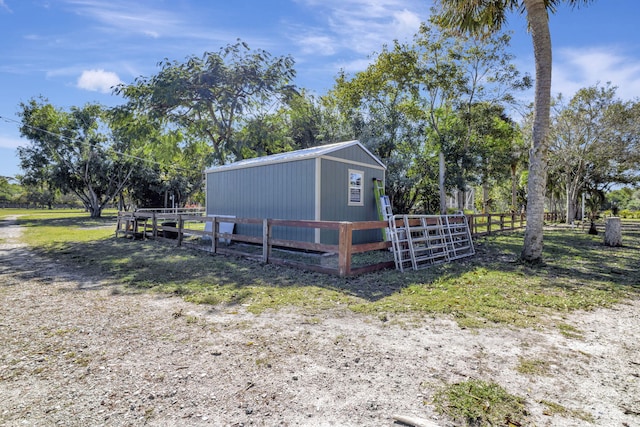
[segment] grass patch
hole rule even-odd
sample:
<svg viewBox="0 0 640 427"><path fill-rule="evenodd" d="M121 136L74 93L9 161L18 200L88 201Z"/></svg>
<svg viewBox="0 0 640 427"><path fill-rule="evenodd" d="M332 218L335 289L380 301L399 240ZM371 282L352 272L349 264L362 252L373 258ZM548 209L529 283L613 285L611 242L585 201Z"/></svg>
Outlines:
<svg viewBox="0 0 640 427"><path fill-rule="evenodd" d="M555 325L556 327L562 335L568 338L579 339L583 339L583 333L577 328L571 325L564 323L560 322Z"/></svg>
<svg viewBox="0 0 640 427"><path fill-rule="evenodd" d="M120 292L158 292L178 295L189 301L203 304L232 306L241 305L255 313L285 307L300 307L312 316L314 310L345 308L385 321L394 321L393 316L407 313L421 315L449 315L463 327L483 327L495 325L512 325L518 327L548 326L552 314L609 306L640 292L639 269L640 232L625 231L623 248L610 248L603 245L601 236L593 236L570 229L552 229L545 234L545 265L534 267L517 261L522 244L522 232L517 232L491 236L476 241L476 256L414 272L401 273L391 270L350 278L341 278L219 255L214 257L206 253L176 247L167 242L139 241L114 237L115 222L110 213L105 219L92 219L84 211L25 211L19 220L24 227L23 239L42 255L91 275L125 287ZM559 322L556 326L562 333L578 337L579 331Z"/></svg>
<svg viewBox="0 0 640 427"><path fill-rule="evenodd" d="M567 408L560 404L544 400L539 402L545 406L543 413L546 415L551 416L558 415L569 418L574 418L579 419L583 421L591 423L595 423L595 419L590 413L580 410L575 410Z"/></svg>
<svg viewBox="0 0 640 427"><path fill-rule="evenodd" d="M499 385L478 380L469 381L447 385L434 394L433 403L438 412L446 415L460 425L471 426L480 426L525 425L527 414L523 398L508 393Z"/></svg>
<svg viewBox="0 0 640 427"><path fill-rule="evenodd" d="M522 374L531 376L540 375L545 376L549 374L549 364L547 361L538 359L528 359L520 358L519 364L516 368L517 372Z"/></svg>
<svg viewBox="0 0 640 427"><path fill-rule="evenodd" d="M115 231L115 217L106 211L102 218L92 218L85 212L81 210L54 210L32 211L22 211L17 221L19 225L25 228L23 234L23 241L32 247L44 247L54 251L61 243L74 242L91 242L113 236Z"/></svg>

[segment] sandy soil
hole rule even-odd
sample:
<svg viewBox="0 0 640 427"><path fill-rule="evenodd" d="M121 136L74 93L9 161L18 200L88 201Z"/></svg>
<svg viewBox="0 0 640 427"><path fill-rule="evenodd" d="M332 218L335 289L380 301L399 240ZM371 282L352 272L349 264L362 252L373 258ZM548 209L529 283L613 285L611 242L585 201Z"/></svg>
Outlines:
<svg viewBox="0 0 640 427"><path fill-rule="evenodd" d="M21 228L8 220L0 224L0 422L7 426L226 426L392 426L396 415L422 419L425 426L452 426L452 422L434 412L430 395L441 384L474 378L497 382L510 392L525 398L530 414L528 426L580 426L589 424L576 417L551 414L542 401L554 402L566 408L591 414L598 426L640 426L640 302L633 301L608 309L572 314L562 321L579 329L582 337L570 338L555 331L500 328L462 331L451 318L393 318L386 322L340 309L307 315L296 310L272 312L255 316L240 307L195 306L175 297L123 294L113 285L93 281L36 256L18 242ZM522 359L550 361L547 375L522 375L516 369Z"/></svg>

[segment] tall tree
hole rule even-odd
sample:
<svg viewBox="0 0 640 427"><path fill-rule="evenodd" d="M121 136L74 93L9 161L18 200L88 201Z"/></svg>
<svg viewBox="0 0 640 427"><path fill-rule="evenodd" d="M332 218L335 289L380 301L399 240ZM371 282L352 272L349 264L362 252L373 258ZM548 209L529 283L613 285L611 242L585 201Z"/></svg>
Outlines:
<svg viewBox="0 0 640 427"><path fill-rule="evenodd" d="M368 68L350 78L344 74L340 75L331 95L338 98L349 119L363 125L354 127L355 137L372 142L370 148L388 165L387 191L397 212L408 212L419 202L418 195L428 193L414 191L419 187L424 189L427 184L441 187L441 210L446 210L444 188L467 190L469 179L474 172L474 145L481 130L473 128L480 123L472 118L473 106L480 102L491 105L503 105L512 101L512 91L528 87L528 76L522 77L511 62L512 57L505 51L510 39L506 34L479 41L457 35L431 22L423 25L412 44L394 43L393 47L385 47ZM433 162L441 152L448 171L440 180L425 173L433 173Z"/></svg>
<svg viewBox="0 0 640 427"><path fill-rule="evenodd" d="M471 138L474 133L471 110L479 103L503 106L515 103L513 92L531 87L529 75L522 76L512 62L514 56L508 53L510 38L508 34L496 34L481 40L471 38L442 27L436 18L422 26L416 40L421 52L419 67L423 71L420 76L420 88L424 102L423 108L427 113L427 123L431 136L439 141L439 146L448 170L443 180L449 190L453 182L459 196L458 208L462 209L468 185L467 179L468 169L473 167ZM450 115L456 115L461 122L455 123L450 120ZM441 200L441 212L446 212L446 204Z"/></svg>
<svg viewBox="0 0 640 427"><path fill-rule="evenodd" d="M335 86L328 96L334 98L345 115L355 121L361 121L362 125L354 136L358 138L387 165L386 191L395 212L410 212L417 199L417 194L413 189L421 177L411 173L416 153L420 151L421 144L420 127L415 125L423 114L417 105L415 95L415 77L417 53L409 46L395 42L393 48L384 47L369 67L351 78L343 73L338 78Z"/></svg>
<svg viewBox="0 0 640 427"><path fill-rule="evenodd" d="M69 112L58 109L44 99L34 99L20 105L23 110L18 114L22 117L21 135L30 141L29 146L18 148L18 153L27 183L46 183L50 190L59 190L63 192L72 192L78 196L92 217L100 217L104 206L111 202L122 189L130 176L133 166L127 162L123 162L119 152L113 152L113 142L104 110L100 105L90 104L83 107L72 107Z"/></svg>
<svg viewBox="0 0 640 427"><path fill-rule="evenodd" d="M135 165L132 177L126 187L126 192L134 206L149 207L169 207L171 198L177 206L182 206L190 199L202 191L203 187L202 171L211 165L213 157L213 150L210 144L206 141L184 132L180 129L169 126L147 114L141 114L125 105L111 110L109 115L112 126L114 143L113 148L131 154L123 160Z"/></svg>
<svg viewBox="0 0 640 427"><path fill-rule="evenodd" d="M608 84L603 87L594 86L580 89L565 106L560 98L557 114L553 115L550 136L550 172L560 176L565 191L566 213L566 223L575 221L578 208L578 198L585 188L592 187L602 190L612 184L628 184L638 179L632 172L638 169L638 154L636 150L639 139L640 118L635 103L616 99L616 88Z"/></svg>
<svg viewBox="0 0 640 427"><path fill-rule="evenodd" d="M116 87L116 92L129 100L130 108L149 114L199 138L207 140L213 148L215 164L224 164L230 161L242 159L246 151L236 138L236 133L245 123L270 111L276 111L295 91L291 81L295 75L292 57L272 57L268 52L261 50L251 50L243 41L228 45L217 52L207 52L201 57L191 56L183 63L166 59L159 64L161 68L159 73L149 78L139 77L134 84Z"/></svg>
<svg viewBox="0 0 640 427"><path fill-rule="evenodd" d="M469 153L474 167L469 170L472 175L471 179L480 183L482 190L482 210L484 214L490 211L491 203L489 194L491 185L508 177L511 171L512 181L514 178L513 149L518 139L517 128L513 122L505 113L502 107L485 103L474 104L464 121L469 122L470 130L470 148ZM509 168L504 167L508 164Z"/></svg>
<svg viewBox="0 0 640 427"><path fill-rule="evenodd" d="M15 183L16 180L12 177L0 176L0 203L13 203L17 202L21 194L23 189L19 184Z"/></svg>
<svg viewBox="0 0 640 427"><path fill-rule="evenodd" d="M548 12L554 12L558 4L565 3L575 6L588 3L592 0L437 0L442 7L441 20L444 25L477 35L485 36L501 29L505 23L508 12L517 11L526 14L529 28L532 37L535 61L535 90L532 146L530 152L527 207L527 226L525 232L522 259L532 263L542 262L545 189L546 185L549 142L547 138L549 130L550 118L552 62L551 38L548 17Z"/></svg>

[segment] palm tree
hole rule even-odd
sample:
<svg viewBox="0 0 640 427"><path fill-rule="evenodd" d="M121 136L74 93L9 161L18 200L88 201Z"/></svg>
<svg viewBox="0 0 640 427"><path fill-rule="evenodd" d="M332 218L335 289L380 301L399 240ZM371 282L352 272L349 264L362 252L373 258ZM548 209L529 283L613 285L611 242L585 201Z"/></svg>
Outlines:
<svg viewBox="0 0 640 427"><path fill-rule="evenodd" d="M499 31L506 22L507 13L515 11L526 14L534 48L535 66L535 88L533 133L530 154L527 207L527 222L521 259L533 263L542 262L544 211L544 199L547 175L548 134L550 121L552 58L551 38L548 22L548 12L554 13L557 5L564 2L572 6L588 3L593 0L436 0L442 8L441 21L445 26L480 36Z"/></svg>

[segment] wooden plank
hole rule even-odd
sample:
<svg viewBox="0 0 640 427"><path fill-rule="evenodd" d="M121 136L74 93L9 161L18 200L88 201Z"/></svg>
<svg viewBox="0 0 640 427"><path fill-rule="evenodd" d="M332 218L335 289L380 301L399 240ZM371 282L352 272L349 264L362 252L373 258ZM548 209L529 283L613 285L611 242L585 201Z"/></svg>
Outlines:
<svg viewBox="0 0 640 427"><path fill-rule="evenodd" d="M136 218L151 218L155 215L152 213L140 212L136 212L132 215Z"/></svg>
<svg viewBox="0 0 640 427"><path fill-rule="evenodd" d="M350 274L351 262L352 234L352 223L346 222L340 222L339 235L338 268L338 273L340 277L344 277Z"/></svg>
<svg viewBox="0 0 640 427"><path fill-rule="evenodd" d="M352 229L355 230L363 230L378 229L387 228L389 224L387 221L359 221L353 222Z"/></svg>
<svg viewBox="0 0 640 427"><path fill-rule="evenodd" d="M217 253L218 245L218 240L217 236L219 232L219 223L214 221L212 225L211 237L212 243L212 248L211 246L212 253L216 254Z"/></svg>
<svg viewBox="0 0 640 427"><path fill-rule="evenodd" d="M185 234L203 236L210 236L211 234L212 233L202 230L188 229L184 228L186 229L183 229L184 233Z"/></svg>
<svg viewBox="0 0 640 427"><path fill-rule="evenodd" d="M271 247L284 247L292 249L297 249L313 251L320 252L338 252L339 249L337 245L330 245L317 243L296 241L292 240L278 239L271 239L270 242Z"/></svg>
<svg viewBox="0 0 640 427"><path fill-rule="evenodd" d="M217 233L217 239L223 239L231 241L237 241L241 242L248 243L262 244L262 236L250 236L234 234L226 233Z"/></svg>
<svg viewBox="0 0 640 427"><path fill-rule="evenodd" d="M177 221L177 215L175 214L160 213L162 214L157 214L157 218L160 220L164 220ZM136 214L143 215L148 215L145 213L138 213Z"/></svg>
<svg viewBox="0 0 640 427"><path fill-rule="evenodd" d="M183 229L184 223L181 215L178 215L178 237L177 246L181 246L183 238Z"/></svg>
<svg viewBox="0 0 640 427"><path fill-rule="evenodd" d="M362 244L352 245L351 254L360 253L372 251L388 249L392 246L392 241L386 241L384 242L378 242Z"/></svg>
<svg viewBox="0 0 640 427"><path fill-rule="evenodd" d="M294 227L311 228L328 229L335 230L339 228L339 222L331 221L323 221L301 220L289 220L271 219L270 221L272 226L285 226Z"/></svg>
<svg viewBox="0 0 640 427"><path fill-rule="evenodd" d="M214 218L216 218L218 222L225 222L239 224L261 224L263 223L263 219L250 218L240 218L234 217L221 216L217 217Z"/></svg>
<svg viewBox="0 0 640 427"><path fill-rule="evenodd" d="M262 242L263 246L262 261L264 263L268 263L270 258L271 252L271 232L270 221L267 219L263 219L263 235Z"/></svg>
<svg viewBox="0 0 640 427"><path fill-rule="evenodd" d="M156 215L157 214L153 213L152 220L152 231L153 239L157 239L158 235L158 225Z"/></svg>
<svg viewBox="0 0 640 427"><path fill-rule="evenodd" d="M200 215L194 215L184 214L180 214L184 221L204 222L207 217Z"/></svg>

